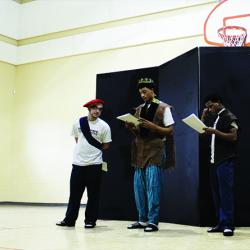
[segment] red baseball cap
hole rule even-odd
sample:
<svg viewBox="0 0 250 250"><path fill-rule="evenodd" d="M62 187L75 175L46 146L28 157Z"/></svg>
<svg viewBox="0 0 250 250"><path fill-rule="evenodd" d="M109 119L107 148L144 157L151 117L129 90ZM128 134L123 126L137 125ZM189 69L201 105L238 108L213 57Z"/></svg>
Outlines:
<svg viewBox="0 0 250 250"><path fill-rule="evenodd" d="M104 101L100 99L95 99L93 100L92 100L83 105L83 107L87 107L87 109L90 105L91 106L95 104L99 104L97 103L101 104L99 103L104 104Z"/></svg>

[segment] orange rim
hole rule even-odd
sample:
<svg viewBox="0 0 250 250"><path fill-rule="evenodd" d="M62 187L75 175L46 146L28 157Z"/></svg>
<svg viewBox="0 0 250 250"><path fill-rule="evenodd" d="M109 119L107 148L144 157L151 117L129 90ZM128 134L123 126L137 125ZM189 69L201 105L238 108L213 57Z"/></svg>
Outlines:
<svg viewBox="0 0 250 250"><path fill-rule="evenodd" d="M224 44L222 43L218 43L209 41L206 34L206 28L208 20L214 11L222 4L228 1L229 0L225 0L221 1L218 5L216 5L213 9L209 14L206 19L204 25L204 36L205 42L207 42L209 44L219 46L224 46Z"/></svg>

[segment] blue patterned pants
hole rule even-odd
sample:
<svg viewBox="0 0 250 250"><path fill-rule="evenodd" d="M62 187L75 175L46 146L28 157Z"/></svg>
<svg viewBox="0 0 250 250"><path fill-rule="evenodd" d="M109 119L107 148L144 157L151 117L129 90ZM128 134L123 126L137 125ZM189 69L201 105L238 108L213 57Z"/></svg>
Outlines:
<svg viewBox="0 0 250 250"><path fill-rule="evenodd" d="M137 167L135 168L134 181L134 189L136 205L139 215L139 222L147 222L152 223L158 225L159 219L160 204L161 182L161 169L155 165L151 165L143 169Z"/></svg>

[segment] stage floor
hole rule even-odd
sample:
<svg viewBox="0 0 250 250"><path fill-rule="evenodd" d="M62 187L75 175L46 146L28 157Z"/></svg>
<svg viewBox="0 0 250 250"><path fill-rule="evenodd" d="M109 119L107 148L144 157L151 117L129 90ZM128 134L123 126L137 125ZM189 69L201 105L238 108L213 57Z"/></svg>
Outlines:
<svg viewBox="0 0 250 250"><path fill-rule="evenodd" d="M246 227L236 228L234 237L225 237L221 234L207 234L206 228L164 223L160 223L160 231L152 233L145 233L141 230L127 230L126 227L131 222L125 221L106 221L102 220L98 221L96 229L84 229L84 208L81 209L77 223L75 228L64 228L56 226L55 223L64 218L66 207L29 206L21 205L0 205L0 250L85 250L129 250L201 250L209 249L218 250L249 250L250 242L250 227Z"/></svg>

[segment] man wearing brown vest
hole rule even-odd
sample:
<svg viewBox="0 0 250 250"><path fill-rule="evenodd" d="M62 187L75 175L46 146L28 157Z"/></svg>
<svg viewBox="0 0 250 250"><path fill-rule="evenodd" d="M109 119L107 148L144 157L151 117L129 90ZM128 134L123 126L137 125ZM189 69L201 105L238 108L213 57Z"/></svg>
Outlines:
<svg viewBox="0 0 250 250"><path fill-rule="evenodd" d="M130 123L126 123L126 127L135 135L132 145L132 165L135 169L134 178L134 189L136 205L139 215L139 221L128 226L128 229L135 229L142 228L146 232L158 231L160 204L161 180L161 172L163 168L173 167L175 163L173 136L173 128L174 120L173 120L169 105L160 101L156 98L154 81L150 78L141 78L138 82L137 88L144 103L136 108L135 115L140 120L140 125L136 126Z"/></svg>

